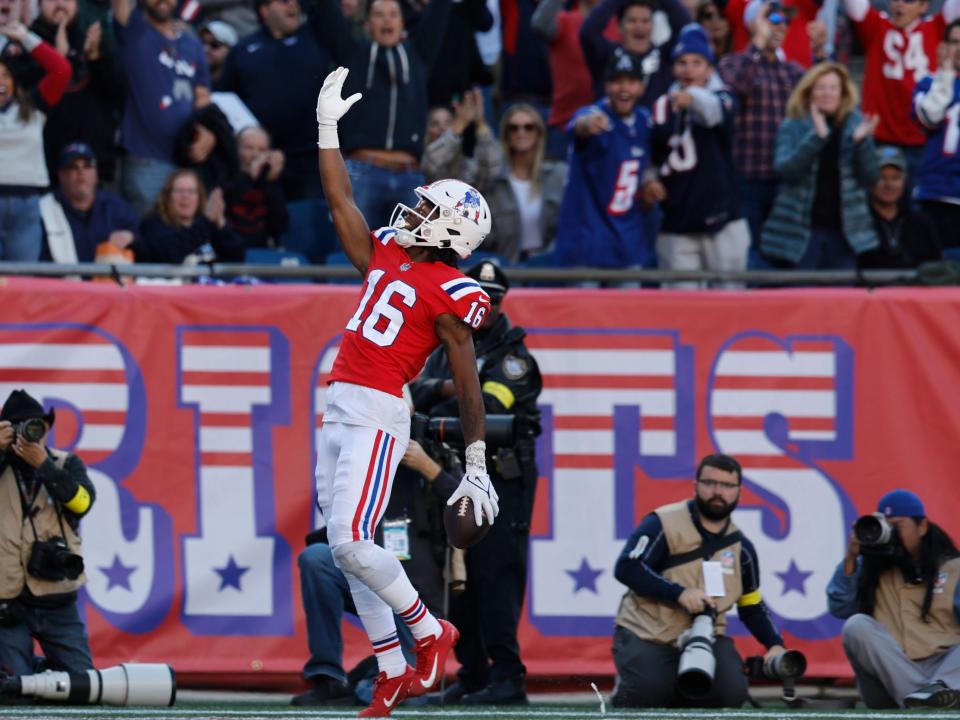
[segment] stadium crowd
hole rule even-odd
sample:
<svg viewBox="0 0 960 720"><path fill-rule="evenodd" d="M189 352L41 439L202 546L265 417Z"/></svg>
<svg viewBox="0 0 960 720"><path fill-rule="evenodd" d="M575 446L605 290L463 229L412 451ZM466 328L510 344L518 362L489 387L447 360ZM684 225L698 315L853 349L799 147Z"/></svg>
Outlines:
<svg viewBox="0 0 960 720"><path fill-rule="evenodd" d="M883 10L861 0L605 0L180 0L0 0L0 260L159 262L242 261L260 249L289 248L312 262L342 262L319 182L313 108L324 77L338 64L350 69L344 92L364 94L339 132L357 204L374 225L388 224L393 206L385 201L441 176L463 179L481 190L491 207L495 227L483 250L502 264L695 270L909 268L959 252L960 164L956 151L960 130L960 1L894 0Z"/></svg>

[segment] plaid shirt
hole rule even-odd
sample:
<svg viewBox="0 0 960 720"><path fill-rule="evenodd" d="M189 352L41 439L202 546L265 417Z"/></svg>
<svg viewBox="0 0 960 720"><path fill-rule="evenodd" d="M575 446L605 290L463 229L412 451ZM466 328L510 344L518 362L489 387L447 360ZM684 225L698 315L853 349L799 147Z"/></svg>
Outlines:
<svg viewBox="0 0 960 720"><path fill-rule="evenodd" d="M784 61L779 53L777 60L769 61L755 46L751 45L744 51L724 57L719 64L721 76L737 100L737 110L734 123L734 136L733 157L736 171L748 179L774 179L773 157L776 138L780 124L785 116L787 101L793 88L805 71L800 65L792 61Z"/></svg>

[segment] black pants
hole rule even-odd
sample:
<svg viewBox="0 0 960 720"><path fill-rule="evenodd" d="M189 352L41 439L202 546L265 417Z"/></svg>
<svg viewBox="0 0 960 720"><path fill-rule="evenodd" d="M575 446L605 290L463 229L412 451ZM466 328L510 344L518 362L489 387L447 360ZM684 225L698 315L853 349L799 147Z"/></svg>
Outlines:
<svg viewBox="0 0 960 720"><path fill-rule="evenodd" d="M675 707L740 708L747 699L747 682L742 670L742 661L731 639L725 636L717 637L713 646L716 666L711 692L703 698L693 699L684 696L677 690L676 683L680 652L675 644L667 645L639 639L633 632L619 626L614 630L613 655L618 677L612 700L614 707Z"/></svg>
<svg viewBox="0 0 960 720"><path fill-rule="evenodd" d="M960 206L952 203L923 200L918 203L930 217L936 226L941 246L946 249L960 246Z"/></svg>
<svg viewBox="0 0 960 720"><path fill-rule="evenodd" d="M517 630L522 609L527 577L530 517L532 504L521 480L505 481L493 478L498 493L500 512L488 535L466 553L467 582L465 591L451 600L451 620L462 633L455 650L456 656L461 665L458 675L461 684L471 693L493 682L514 678L526 672L520 658Z"/></svg>

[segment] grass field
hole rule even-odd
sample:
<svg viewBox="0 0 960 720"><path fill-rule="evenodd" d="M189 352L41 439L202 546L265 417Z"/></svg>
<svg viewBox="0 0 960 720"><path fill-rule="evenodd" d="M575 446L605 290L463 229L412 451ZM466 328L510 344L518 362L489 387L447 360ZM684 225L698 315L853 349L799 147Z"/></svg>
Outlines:
<svg viewBox="0 0 960 720"><path fill-rule="evenodd" d="M575 720L581 718L600 718L640 720L713 720L777 720L800 716L804 720L942 720L960 718L960 712L841 710L793 710L782 707L718 711L696 710L656 710L642 711L608 710L601 715L599 702L594 705L531 705L523 708L509 707L478 710L461 708L435 708L399 709L391 716L403 720L440 720L445 717L454 720L490 720L494 718L509 720ZM0 709L0 718L84 720L91 719L140 720L198 720L235 718L239 720L306 720L312 718L327 720L355 718L358 708L328 709L299 709L274 705L265 706L209 705L195 704L165 709L152 708L18 707Z"/></svg>

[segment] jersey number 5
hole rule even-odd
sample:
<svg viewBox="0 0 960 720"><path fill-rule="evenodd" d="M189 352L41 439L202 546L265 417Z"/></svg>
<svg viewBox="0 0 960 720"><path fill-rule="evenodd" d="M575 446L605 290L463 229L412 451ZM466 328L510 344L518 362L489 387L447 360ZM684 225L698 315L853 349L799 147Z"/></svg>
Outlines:
<svg viewBox="0 0 960 720"><path fill-rule="evenodd" d="M613 195L608 206L608 214L613 215L621 215L627 213L633 206L639 183L639 176L640 162L637 158L621 162Z"/></svg>
<svg viewBox="0 0 960 720"><path fill-rule="evenodd" d="M416 289L399 280L394 280L385 286L362 325L361 333L363 337L381 347L387 347L393 344L404 323L403 310L389 303L394 296L399 297L403 305L411 309L416 302ZM384 274L384 270L377 269L370 271L366 279L366 287L358 308L346 325L346 330L356 332L361 326L361 318L372 299Z"/></svg>

